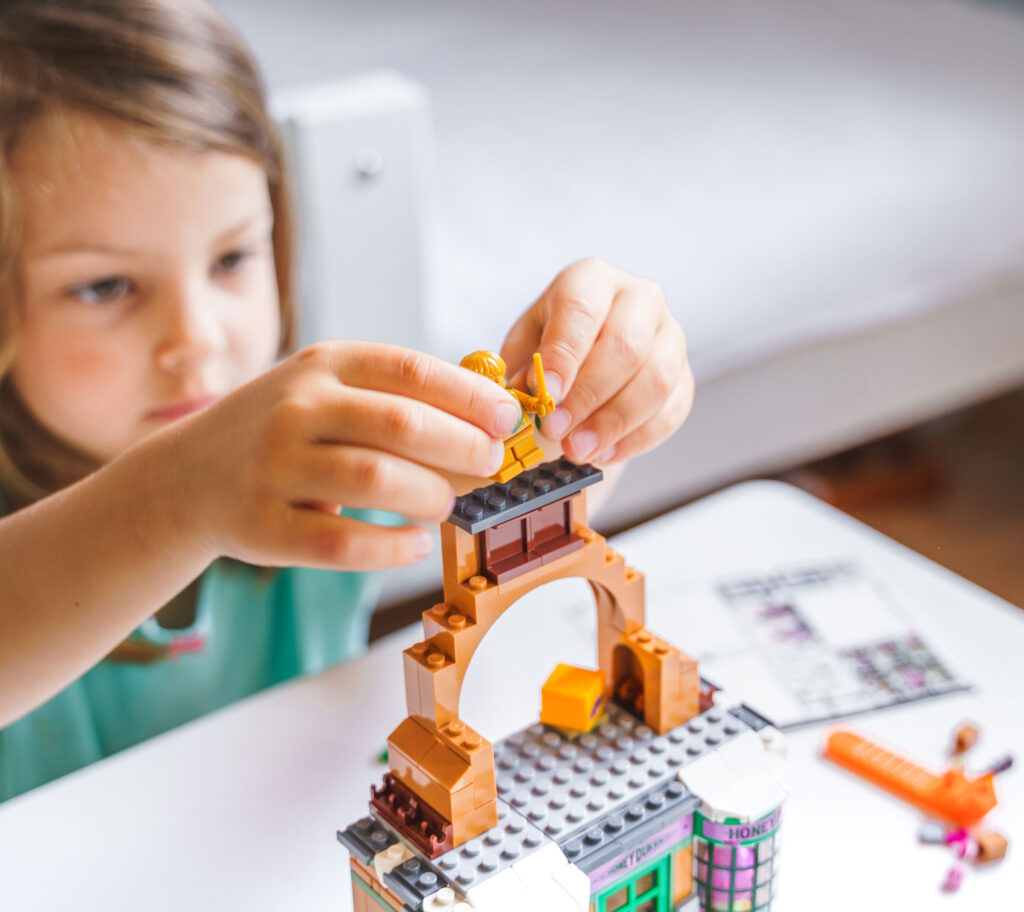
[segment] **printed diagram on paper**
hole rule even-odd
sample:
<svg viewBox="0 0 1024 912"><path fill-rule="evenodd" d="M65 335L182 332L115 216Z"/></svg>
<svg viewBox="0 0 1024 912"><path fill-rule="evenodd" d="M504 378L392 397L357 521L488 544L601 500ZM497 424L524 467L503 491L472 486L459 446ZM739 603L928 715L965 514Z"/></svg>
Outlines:
<svg viewBox="0 0 1024 912"><path fill-rule="evenodd" d="M731 576L704 587L654 586L648 597L654 611L671 608L678 625L681 612L690 631L687 641L701 665L704 676L786 728L968 689L969 685L958 677L916 629L910 612L900 604L896 594L849 562L840 561Z"/></svg>

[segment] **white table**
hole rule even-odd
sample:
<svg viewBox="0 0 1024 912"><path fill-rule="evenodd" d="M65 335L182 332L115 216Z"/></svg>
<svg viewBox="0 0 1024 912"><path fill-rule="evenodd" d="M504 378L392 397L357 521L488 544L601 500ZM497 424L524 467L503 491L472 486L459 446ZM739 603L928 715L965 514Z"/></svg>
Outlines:
<svg viewBox="0 0 1024 912"><path fill-rule="evenodd" d="M243 910L349 910L351 901L346 852L335 842L335 830L365 814L369 787L385 770L374 761L389 732L405 715L400 649L418 639L419 627L392 634L362 659L310 679L280 686L0 806L0 910L234 909ZM695 581L767 564L849 556L918 604L922 631L976 687L973 692L880 711L856 720L855 724L921 758L938 759L956 722L969 717L981 724L984 758L1009 751L1024 762L1024 733L1020 709L1024 619L1020 611L793 488L759 481L734 487L623 535L614 544L653 584L684 571ZM1024 880L1019 841L1024 833L1024 776L1012 769L999 780L1000 803L989 820L1012 840L1009 858L987 870L970 870L959 894L942 896L937 889L951 856L946 849L916 844L917 813L818 758L821 730L817 727L789 734L793 792L785 807L780 912L857 909L964 910L1018 908ZM582 608L580 587L569 581L534 592L508 611L475 655L463 693L462 718L495 740L537 717L540 685L557 661L592 662L591 612ZM686 650L687 639L664 604L651 604L648 627Z"/></svg>

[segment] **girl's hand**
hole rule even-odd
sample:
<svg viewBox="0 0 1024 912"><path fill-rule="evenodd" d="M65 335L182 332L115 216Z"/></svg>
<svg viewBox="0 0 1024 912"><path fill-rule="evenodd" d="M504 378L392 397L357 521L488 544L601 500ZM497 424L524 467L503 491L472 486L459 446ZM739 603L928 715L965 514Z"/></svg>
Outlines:
<svg viewBox="0 0 1024 912"><path fill-rule="evenodd" d="M425 556L432 546L429 534L417 526L381 527L338 515L339 506L382 509L433 522L447 518L453 506L454 489L440 472L488 476L498 469L504 453L502 439L516 427L520 410L509 394L488 379L430 356L393 346L351 342L331 342L307 347L198 415L175 424L165 432L176 437L174 454L180 474L187 477L182 519L213 553L263 565L297 565L349 570L368 570L408 564Z"/></svg>
<svg viewBox="0 0 1024 912"><path fill-rule="evenodd" d="M545 437L560 442L567 457L578 463L590 461L604 465L628 459L652 448L676 431L689 412L695 391L682 328L668 310L662 290L655 283L628 274L593 258L567 266L510 330L501 352L512 378L510 387L524 383L528 372L532 382L531 358L533 351L540 351L549 392L561 404L541 423Z"/></svg>

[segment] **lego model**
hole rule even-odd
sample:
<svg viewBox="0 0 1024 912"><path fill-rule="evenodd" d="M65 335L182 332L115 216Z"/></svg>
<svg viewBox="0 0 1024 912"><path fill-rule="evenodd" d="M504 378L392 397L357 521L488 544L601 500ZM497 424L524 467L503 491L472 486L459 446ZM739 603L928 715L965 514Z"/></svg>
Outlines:
<svg viewBox="0 0 1024 912"><path fill-rule="evenodd" d="M424 640L403 652L408 715L387 739L390 770L371 791L370 814L337 834L349 850L355 912L456 910L472 912L669 912L693 901L714 912L759 912L770 909L775 895L780 808L784 795L782 737L767 721L700 679L696 661L645 629L644 578L587 525L584 489L602 478L598 469L562 459L523 470L510 481L493 483L458 499L452 516L441 526L445 600L423 613ZM566 577L582 577L591 584L598 620L597 671L559 665L543 687L541 721L493 745L458 719L461 686L477 645L502 613L533 588Z"/></svg>

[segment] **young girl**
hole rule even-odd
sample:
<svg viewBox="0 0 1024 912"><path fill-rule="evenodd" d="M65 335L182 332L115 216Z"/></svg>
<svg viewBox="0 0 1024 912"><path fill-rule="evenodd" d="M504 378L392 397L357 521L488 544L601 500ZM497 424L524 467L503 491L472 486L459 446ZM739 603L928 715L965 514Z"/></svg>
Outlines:
<svg viewBox="0 0 1024 912"><path fill-rule="evenodd" d="M345 659L364 647L375 591L369 571L408 564L427 554L431 538L419 525L380 526L359 510L385 510L434 524L450 513L454 475L489 476L497 468L520 411L507 392L487 378L419 353L379 344L324 342L285 358L292 331L291 239L285 173L257 71L238 37L206 5L180 0L5 0L0 9L0 517L0 801L271 684ZM542 352L549 390L561 404L543 423L547 455L618 464L660 442L682 423L693 395L684 339L657 286L592 260L568 266L512 328L502 350L513 384L523 388L532 351Z"/></svg>

